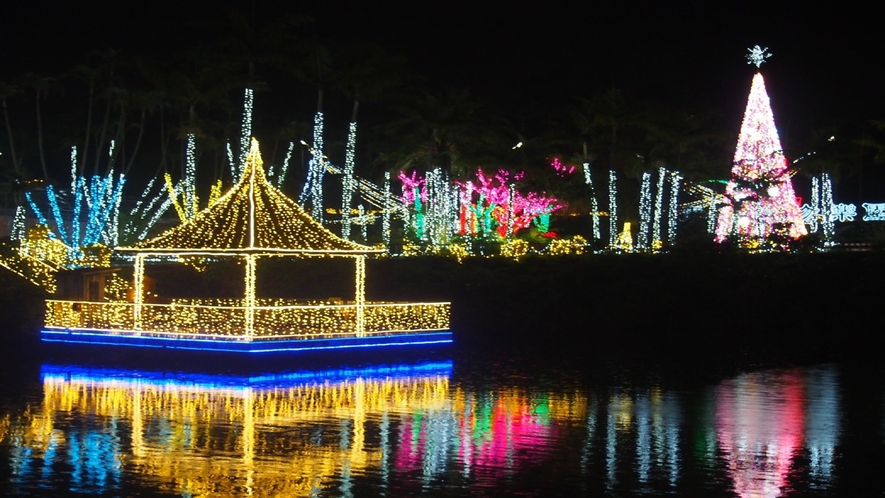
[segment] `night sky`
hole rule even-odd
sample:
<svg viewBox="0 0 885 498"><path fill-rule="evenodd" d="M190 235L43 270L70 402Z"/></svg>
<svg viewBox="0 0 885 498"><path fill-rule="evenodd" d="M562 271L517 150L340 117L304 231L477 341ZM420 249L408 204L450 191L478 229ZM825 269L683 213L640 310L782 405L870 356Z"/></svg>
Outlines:
<svg viewBox="0 0 885 498"><path fill-rule="evenodd" d="M165 54L196 40L212 40L213 34L192 29L193 20L224 16L224 10L232 6L249 15L258 26L293 10L313 16L315 22L303 28L306 34L331 43L372 42L409 58L408 68L426 78L429 87L465 89L512 115L523 113L535 115L572 105L578 97L590 97L615 86L641 99L675 108L716 111L738 131L754 68L746 63L747 48L759 44L774 54L762 68L785 150L815 129L833 126L857 128L870 119L885 119L885 105L880 74L885 74L885 47L880 18L861 2L745 2L625 1L479 2L364 2L170 1L118 2L111 8L99 8L95 2L7 2L0 17L0 46L4 47L0 78L7 79L29 71L52 73L81 62L86 50L113 47L134 54ZM308 94L292 97L313 103L316 96Z"/></svg>

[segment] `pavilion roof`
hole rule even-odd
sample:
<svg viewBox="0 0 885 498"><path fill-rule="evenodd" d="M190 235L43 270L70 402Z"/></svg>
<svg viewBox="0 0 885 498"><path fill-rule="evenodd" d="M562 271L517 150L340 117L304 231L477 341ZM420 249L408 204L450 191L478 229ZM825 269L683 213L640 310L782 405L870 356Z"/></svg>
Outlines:
<svg viewBox="0 0 885 498"><path fill-rule="evenodd" d="M319 255L326 254L361 254L379 251L344 239L334 234L312 218L294 201L268 182L265 174L257 140L253 139L251 147L241 179L215 203L180 225L127 250L140 252L177 253L223 252L228 253L302 253Z"/></svg>

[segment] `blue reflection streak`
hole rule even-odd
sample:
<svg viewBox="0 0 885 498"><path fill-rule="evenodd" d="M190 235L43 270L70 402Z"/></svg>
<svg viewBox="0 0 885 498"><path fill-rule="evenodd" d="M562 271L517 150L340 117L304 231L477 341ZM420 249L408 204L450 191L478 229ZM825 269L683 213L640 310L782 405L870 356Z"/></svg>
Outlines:
<svg viewBox="0 0 885 498"><path fill-rule="evenodd" d="M96 383L112 383L118 386L129 383L144 387L176 388L185 387L209 391L218 389L247 392L278 389L296 385L346 382L357 378L372 379L408 379L419 375L450 377L453 365L451 360L410 364L374 365L370 366L260 374L245 376L180 372L83 367L75 365L42 364L41 369L41 381ZM66 461L70 467L69 491L75 493L100 494L116 488L121 483L122 462L118 457L121 453L116 420L111 420L109 426L83 432L73 430L66 435L67 452ZM425 448L425 461L437 461L431 474L443 472L449 455L448 448L458 421L446 410L441 417L442 425L432 420L427 432L428 444ZM22 483L29 481L34 461L33 450L21 444L13 445L11 463L15 474ZM51 487L54 472L53 465L57 458L57 439L54 435L42 457L43 464L41 482ZM156 421L154 437L168 446L175 437L170 420L161 418ZM344 465L339 490L342 496L353 496L353 482L350 465ZM390 422L385 412L383 424L385 469L390 465ZM342 449L350 448L352 443L350 421L342 421L339 444ZM188 446L196 436L190 427L185 425L181 443ZM419 420L414 427L420 431L422 425ZM416 436L412 443L419 443Z"/></svg>
<svg viewBox="0 0 885 498"><path fill-rule="evenodd" d="M636 410L637 428L636 449L639 462L638 466L639 474L638 478L640 483L644 484L648 484L651 464L651 455L652 451L651 438L649 401L647 396L643 395L638 397L635 402Z"/></svg>
<svg viewBox="0 0 885 498"><path fill-rule="evenodd" d="M608 490L611 491L617 483L616 478L616 469L617 457L616 453L617 445L617 433L616 429L617 417L617 412L620 408L620 399L619 395L615 395L608 407L606 434L606 463L607 479L606 485Z"/></svg>
<svg viewBox="0 0 885 498"><path fill-rule="evenodd" d="M595 400L591 397L588 401L587 416L585 421L586 433L584 444L582 445L581 452L581 466L582 472L586 473L591 462L591 458L593 454L593 443L596 433L597 407Z"/></svg>
<svg viewBox="0 0 885 498"><path fill-rule="evenodd" d="M236 390L284 388L299 383L343 382L359 377L366 378L386 377L397 378L405 378L417 375L437 375L449 377L452 371L452 360L411 364L378 365L353 368L344 368L321 370L306 370L278 373L264 373L256 375L238 375L210 374L176 371L128 370L124 369L96 368L71 365L42 364L41 369L41 378L43 382L47 380L91 382L133 382L168 387L179 387L186 386L198 389L232 389Z"/></svg>
<svg viewBox="0 0 885 498"><path fill-rule="evenodd" d="M835 449L838 443L841 430L840 421L840 409L839 382L835 368L810 370L807 377L806 442L810 455L810 486L816 488L828 486L832 480Z"/></svg>
<svg viewBox="0 0 885 498"><path fill-rule="evenodd" d="M71 479L69 490L76 493L104 493L113 488L120 482L122 466L118 457L120 449L113 434L103 434L101 427L83 432L73 431L68 434L68 454L67 462L72 468L70 475Z"/></svg>

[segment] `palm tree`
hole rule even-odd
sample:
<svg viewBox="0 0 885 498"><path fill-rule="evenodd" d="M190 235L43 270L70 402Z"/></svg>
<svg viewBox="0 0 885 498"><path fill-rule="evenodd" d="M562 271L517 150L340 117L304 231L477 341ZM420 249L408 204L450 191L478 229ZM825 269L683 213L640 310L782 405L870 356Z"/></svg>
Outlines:
<svg viewBox="0 0 885 498"><path fill-rule="evenodd" d="M7 103L8 99L22 93L20 86L14 83L0 82L0 100L2 104L4 115L4 122L6 127L8 140L9 152L13 166L13 169L16 176L22 175L21 159L16 152L14 137L10 121Z"/></svg>
<svg viewBox="0 0 885 498"><path fill-rule="evenodd" d="M473 173L475 168L484 164L497 166L506 161L506 154L511 151L511 140L516 134L508 122L490 110L485 103L475 100L468 91L448 90L440 93L426 92L411 98L404 104L394 106L394 111L400 115L383 129L389 140L379 155L379 160L393 170L403 170L415 167L426 170L442 168L457 178L464 178Z"/></svg>
<svg viewBox="0 0 885 498"><path fill-rule="evenodd" d="M44 178L48 181L49 177L44 150L44 137L42 121L41 104L42 98L52 91L59 87L58 79L41 74L33 73L29 73L22 77L22 86L32 89L35 93L35 103L37 130L38 151Z"/></svg>

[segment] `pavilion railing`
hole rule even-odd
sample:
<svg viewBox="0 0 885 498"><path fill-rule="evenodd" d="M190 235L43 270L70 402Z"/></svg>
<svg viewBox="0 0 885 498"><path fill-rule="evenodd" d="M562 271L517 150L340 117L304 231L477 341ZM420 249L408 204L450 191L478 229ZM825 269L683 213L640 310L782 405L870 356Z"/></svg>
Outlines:
<svg viewBox="0 0 885 498"><path fill-rule="evenodd" d="M47 300L45 326L51 328L79 329L115 333L137 333L147 335L169 335L262 339L285 338L330 338L354 335L380 335L420 331L449 330L450 303L368 303L360 307L354 304L324 304L257 306L250 308L240 306L180 304L135 304L127 302L98 302ZM247 334L247 315L252 312L252 335Z"/></svg>

